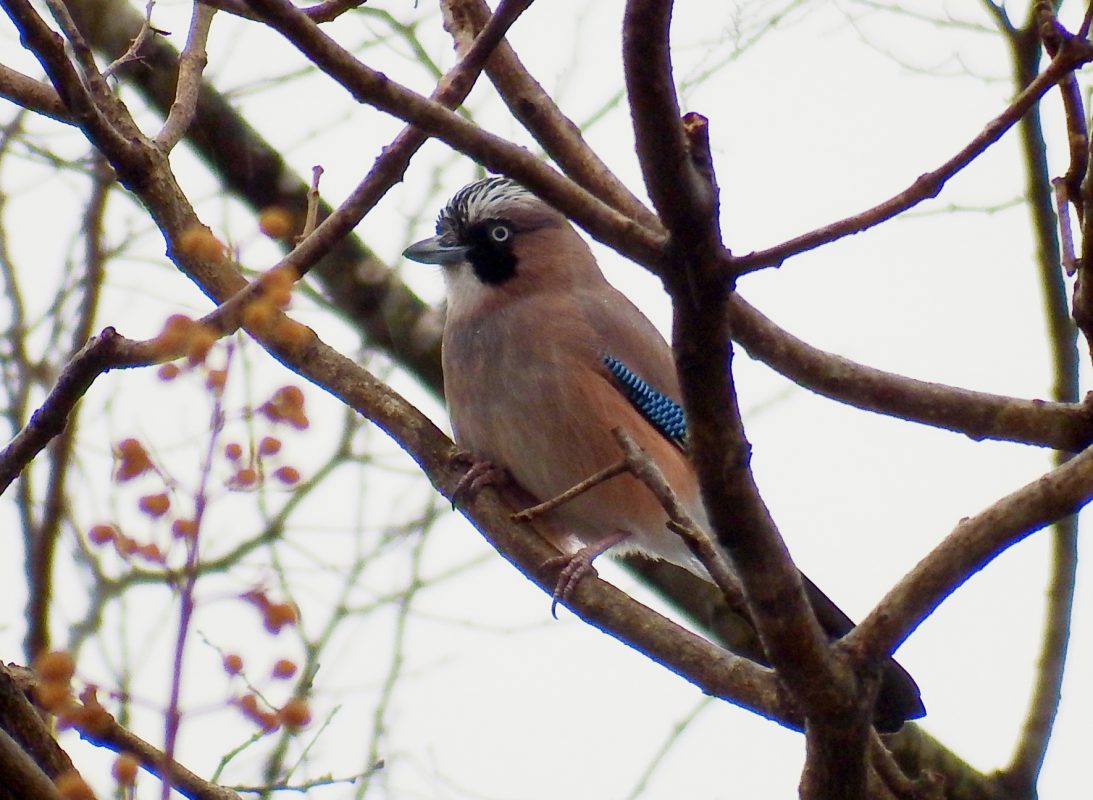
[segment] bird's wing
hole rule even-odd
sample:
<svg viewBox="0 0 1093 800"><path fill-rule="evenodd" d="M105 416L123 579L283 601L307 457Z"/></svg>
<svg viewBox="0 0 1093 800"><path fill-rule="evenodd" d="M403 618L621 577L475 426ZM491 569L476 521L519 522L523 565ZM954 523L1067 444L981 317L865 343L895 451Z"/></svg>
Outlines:
<svg viewBox="0 0 1093 800"><path fill-rule="evenodd" d="M585 318L598 336L601 362L612 383L653 428L678 447L685 448L687 429L675 367L670 348L650 321L622 294L606 283L595 291L584 292L578 299Z"/></svg>
<svg viewBox="0 0 1093 800"><path fill-rule="evenodd" d="M664 394L655 389L623 362L609 353L605 353L602 357L603 363L614 378L618 387L633 406L657 431L681 448L686 448L687 424L683 407Z"/></svg>

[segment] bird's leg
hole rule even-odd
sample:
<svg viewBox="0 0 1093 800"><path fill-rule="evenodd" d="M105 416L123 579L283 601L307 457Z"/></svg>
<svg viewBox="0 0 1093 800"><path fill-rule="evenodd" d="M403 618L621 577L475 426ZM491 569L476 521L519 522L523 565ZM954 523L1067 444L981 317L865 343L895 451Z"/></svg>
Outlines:
<svg viewBox="0 0 1093 800"><path fill-rule="evenodd" d="M505 469L497 466L490 461L478 459L472 454L462 450L454 456L454 462L470 464L467 472L460 478L452 492L451 499L453 509L459 501L471 501L485 488L492 485L496 486L508 482L509 474Z"/></svg>
<svg viewBox="0 0 1093 800"><path fill-rule="evenodd" d="M581 547L577 552L548 559L544 566L548 568L561 565L562 567L552 594L551 614L557 620L556 609L559 601L567 601L571 593L582 578L590 572L595 572L591 562L612 547L628 538L631 533L623 530L617 530L600 541Z"/></svg>

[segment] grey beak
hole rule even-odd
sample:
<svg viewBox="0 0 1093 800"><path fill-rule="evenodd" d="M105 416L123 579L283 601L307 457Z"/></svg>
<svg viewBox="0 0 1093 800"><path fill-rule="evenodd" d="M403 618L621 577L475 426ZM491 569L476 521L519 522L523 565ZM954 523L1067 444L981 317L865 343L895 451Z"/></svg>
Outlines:
<svg viewBox="0 0 1093 800"><path fill-rule="evenodd" d="M404 250L403 255L408 259L422 263L445 265L453 265L465 260L468 249L466 246L452 242L450 238L442 236L435 236L415 243Z"/></svg>

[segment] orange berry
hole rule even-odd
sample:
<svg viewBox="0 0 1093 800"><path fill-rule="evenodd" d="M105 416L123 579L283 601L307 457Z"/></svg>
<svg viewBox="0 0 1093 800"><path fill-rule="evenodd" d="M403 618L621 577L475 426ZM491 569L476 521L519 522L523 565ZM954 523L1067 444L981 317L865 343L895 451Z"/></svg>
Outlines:
<svg viewBox="0 0 1093 800"><path fill-rule="evenodd" d="M276 728L278 724L278 718L276 714L259 708L257 697L249 693L239 698L236 702L242 712L246 717L254 722L266 732L270 732Z"/></svg>
<svg viewBox="0 0 1093 800"><path fill-rule="evenodd" d="M310 423L308 418L302 410L297 410L285 416L285 421L292 427L298 430L306 430L309 426Z"/></svg>
<svg viewBox="0 0 1093 800"><path fill-rule="evenodd" d="M282 447L282 442L277 438L270 436L265 436L260 441L258 447L259 454L266 456L274 455L280 451Z"/></svg>
<svg viewBox="0 0 1093 800"><path fill-rule="evenodd" d="M292 234L294 221L293 216L287 209L277 206L272 206L264 209L260 212L258 222L260 231L267 236L274 239L286 239Z"/></svg>
<svg viewBox="0 0 1093 800"><path fill-rule="evenodd" d="M254 486L258 481L258 475L255 469L248 467L243 467L238 470L232 479L234 484L243 488Z"/></svg>
<svg viewBox="0 0 1093 800"><path fill-rule="evenodd" d="M273 422L288 421L292 424L297 424L292 420L303 416L304 398L303 392L299 387L292 385L286 385L276 390L268 401L257 410Z"/></svg>
<svg viewBox="0 0 1093 800"><path fill-rule="evenodd" d="M312 719L309 706L306 700L302 698L291 698L279 712L279 719L288 731L295 732L309 725Z"/></svg>
<svg viewBox="0 0 1093 800"><path fill-rule="evenodd" d="M172 536L178 539L190 539L196 536L198 532L196 521L192 519L177 519L172 522L171 530Z"/></svg>
<svg viewBox="0 0 1093 800"><path fill-rule="evenodd" d="M291 292L294 284L298 276L294 270L286 267L272 268L262 275L261 279L264 294L269 297L271 293L276 293Z"/></svg>
<svg viewBox="0 0 1093 800"><path fill-rule="evenodd" d="M119 534L117 530L111 525L105 524L100 524L91 527L88 533L88 539L93 543L97 545L102 545L115 540Z"/></svg>
<svg viewBox="0 0 1093 800"><path fill-rule="evenodd" d="M242 313L242 321L245 328L256 330L264 330L274 318L276 310L272 303L262 297L247 304Z"/></svg>
<svg viewBox="0 0 1093 800"><path fill-rule="evenodd" d="M244 664L242 658L237 654L231 653L224 656L223 661L223 665L226 672L231 675L236 675L242 672Z"/></svg>
<svg viewBox="0 0 1093 800"><path fill-rule="evenodd" d="M178 377L181 372L180 368L176 365L171 363L161 365L157 372L159 379L166 382L171 381Z"/></svg>
<svg viewBox="0 0 1093 800"><path fill-rule="evenodd" d="M185 315L173 314L166 319L160 333L155 337L156 351L163 356L176 357L183 354L187 342L198 323Z"/></svg>
<svg viewBox="0 0 1093 800"><path fill-rule="evenodd" d="M141 558L154 563L163 563L165 560L164 556L158 545L154 543L149 543L139 547L138 552Z"/></svg>
<svg viewBox="0 0 1093 800"><path fill-rule="evenodd" d="M58 775L54 781L58 793L66 800L94 800L95 796L92 790L80 775L73 770Z"/></svg>
<svg viewBox="0 0 1093 800"><path fill-rule="evenodd" d="M158 518L166 514L170 507L170 500L167 494L164 493L142 496L138 502L139 509L146 514L154 518Z"/></svg>
<svg viewBox="0 0 1093 800"><path fill-rule="evenodd" d="M280 320L275 331L275 335L285 343L294 346L302 346L315 337L313 330L307 326L286 317Z"/></svg>
<svg viewBox="0 0 1093 800"><path fill-rule="evenodd" d="M34 666L41 679L46 682L67 682L75 675L75 659L68 651L51 651L41 655L34 661Z"/></svg>
<svg viewBox="0 0 1093 800"><path fill-rule="evenodd" d="M119 460L115 475L115 479L121 482L127 481L152 469L152 462L145 449L139 441L133 438L128 438L119 442L115 449L115 453Z"/></svg>
<svg viewBox="0 0 1093 800"><path fill-rule="evenodd" d="M293 677L297 670L297 665L292 661L288 659L278 659L275 663L272 669L272 677L279 679L287 679Z"/></svg>
<svg viewBox="0 0 1093 800"><path fill-rule="evenodd" d="M115 546L118 552L126 557L134 554L139 550L140 546L137 541L130 537L123 535L119 535L115 542Z"/></svg>
<svg viewBox="0 0 1093 800"><path fill-rule="evenodd" d="M298 618L295 607L290 603L271 603L265 610L264 624L267 630L271 633L277 633L284 627L295 623Z"/></svg>
<svg viewBox="0 0 1093 800"><path fill-rule="evenodd" d="M223 392L226 385L227 375L227 371L223 369L211 370L207 373L205 384L208 389L218 394Z"/></svg>
<svg viewBox="0 0 1093 800"><path fill-rule="evenodd" d="M48 681L37 684L34 688L34 695L37 702L40 707L52 713L61 713L73 702L71 693L67 681L55 682Z"/></svg>
<svg viewBox="0 0 1093 800"><path fill-rule="evenodd" d="M186 353L188 361L192 365L203 363L217 340L217 336L207 328L200 326L193 331L188 341Z"/></svg>
<svg viewBox="0 0 1093 800"><path fill-rule="evenodd" d="M178 241L180 250L183 254L211 261L220 261L226 256L227 248L207 227L200 225L195 225L182 232Z"/></svg>
<svg viewBox="0 0 1093 800"><path fill-rule="evenodd" d="M289 486L294 485L299 482L301 476L299 472L296 468L289 466L283 466L274 471L273 476L279 481Z"/></svg>
<svg viewBox="0 0 1093 800"><path fill-rule="evenodd" d="M113 765L112 772L113 776L118 783L125 786L129 786L135 783L136 778L139 766L139 762L136 756L130 753L124 752L119 754Z"/></svg>
<svg viewBox="0 0 1093 800"><path fill-rule="evenodd" d="M277 390L276 396L286 407L303 408L305 397L302 389L295 385L287 385Z"/></svg>
<svg viewBox="0 0 1093 800"><path fill-rule="evenodd" d="M225 445L224 452L226 458L232 461L238 461L242 456L242 448L240 444L235 442L232 442Z"/></svg>

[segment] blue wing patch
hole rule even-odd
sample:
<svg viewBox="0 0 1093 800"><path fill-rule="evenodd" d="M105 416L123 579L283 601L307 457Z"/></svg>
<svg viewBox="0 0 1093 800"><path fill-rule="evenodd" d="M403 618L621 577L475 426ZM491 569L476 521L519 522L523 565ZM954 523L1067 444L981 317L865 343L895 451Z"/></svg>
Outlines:
<svg viewBox="0 0 1093 800"><path fill-rule="evenodd" d="M684 409L671 399L655 389L631 370L621 361L609 355L603 355L602 361L621 386L623 393L634 407L663 435L681 447L686 447L687 425Z"/></svg>

